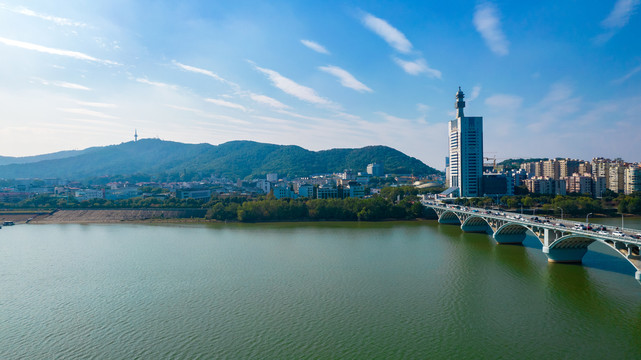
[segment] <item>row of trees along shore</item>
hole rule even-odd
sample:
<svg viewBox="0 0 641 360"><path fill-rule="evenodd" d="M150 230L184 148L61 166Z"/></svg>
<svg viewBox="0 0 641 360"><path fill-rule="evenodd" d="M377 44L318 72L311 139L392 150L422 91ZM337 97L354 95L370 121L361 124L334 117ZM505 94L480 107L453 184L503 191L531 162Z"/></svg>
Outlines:
<svg viewBox="0 0 641 360"><path fill-rule="evenodd" d="M7 209L112 209L149 208L153 209L172 208L196 208L207 209L206 219L247 222L268 221L333 220L362 220L366 221L387 220L404 220L424 217L425 208L420 204L418 195L422 193L438 192L443 189L418 189L408 186L383 188L379 194L367 199L348 198L344 199L275 199L273 195L251 198L238 196L224 197L214 196L206 202L202 200L169 198L165 199L150 197L139 197L123 200L94 199L79 201L72 197L57 197L49 195L40 195L15 203L0 203L0 207Z"/></svg>
<svg viewBox="0 0 641 360"><path fill-rule="evenodd" d="M617 194L608 189L602 198L596 199L578 194L564 195L550 195L532 194L524 195L504 196L498 199L489 197L469 198L459 198L454 200L454 203L461 205L488 208L497 206L497 200L499 201L498 205L509 210L520 210L521 207L529 213L533 211L543 214L549 214L560 213L561 208L565 216L584 215L590 213L607 215L611 216L617 213L628 214L641 215L641 192L636 192L630 195Z"/></svg>
<svg viewBox="0 0 641 360"><path fill-rule="evenodd" d="M325 220L363 220L367 221L423 218L425 212L418 199L418 194L441 191L441 189L418 189L408 186L383 188L379 194L367 199L276 199L271 195L255 198L214 196L208 200L166 198L140 197L123 200L96 199L79 201L72 197L57 197L49 195L40 195L15 203L0 203L0 208L9 209L93 209L195 208L207 209L206 219L249 222L258 221ZM589 213L609 215L620 213L641 215L641 192L630 195L617 194L608 190L602 199L598 199L577 195L554 196L533 194L525 195L505 196L498 199L487 197L453 199L456 204L488 208L497 206L497 200L503 209L520 211L521 206L525 211L543 214L560 214L560 208L566 216L577 216Z"/></svg>

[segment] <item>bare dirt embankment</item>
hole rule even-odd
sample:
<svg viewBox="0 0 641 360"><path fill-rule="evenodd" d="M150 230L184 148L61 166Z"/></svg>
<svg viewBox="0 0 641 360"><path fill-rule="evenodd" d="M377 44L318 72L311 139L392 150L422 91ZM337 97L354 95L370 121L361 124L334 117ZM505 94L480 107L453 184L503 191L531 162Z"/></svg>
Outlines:
<svg viewBox="0 0 641 360"><path fill-rule="evenodd" d="M4 211L0 213L0 226L5 221L11 221L17 224L20 223L24 223L28 221L39 216L49 215L49 212L41 212L19 211Z"/></svg>
<svg viewBox="0 0 641 360"><path fill-rule="evenodd" d="M204 218L206 210L202 209L119 209L115 210L105 209L88 209L86 210L60 210L56 211L51 214L41 215L33 218L30 223L38 224L61 223L115 223L127 221L163 220L176 219Z"/></svg>

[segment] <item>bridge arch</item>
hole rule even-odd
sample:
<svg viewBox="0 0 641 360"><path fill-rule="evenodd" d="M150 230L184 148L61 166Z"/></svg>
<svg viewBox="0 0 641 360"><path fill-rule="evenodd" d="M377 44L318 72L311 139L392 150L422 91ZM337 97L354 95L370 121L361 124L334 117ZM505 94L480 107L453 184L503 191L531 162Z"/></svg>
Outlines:
<svg viewBox="0 0 641 360"><path fill-rule="evenodd" d="M538 237L531 229L524 225L518 223L514 223L508 222L499 227L494 234L494 238L497 243L502 244L521 244L525 239L528 234Z"/></svg>
<svg viewBox="0 0 641 360"><path fill-rule="evenodd" d="M588 248L597 239L589 235L575 234L568 234L557 239L548 245L543 247L543 253L545 253L548 258L548 262L575 263L580 263Z"/></svg>
<svg viewBox="0 0 641 360"><path fill-rule="evenodd" d="M461 225L461 229L466 232L470 232L485 233L491 235L495 232L494 231L488 221L484 217L472 215L465 219Z"/></svg>
<svg viewBox="0 0 641 360"><path fill-rule="evenodd" d="M424 206L424 215L426 219L438 219L439 217L437 211L432 207L428 206Z"/></svg>
<svg viewBox="0 0 641 360"><path fill-rule="evenodd" d="M461 221L457 213L452 211L446 210L448 211L443 212L439 217L438 222L442 224L451 224L460 225Z"/></svg>
<svg viewBox="0 0 641 360"><path fill-rule="evenodd" d="M596 241L603 243L612 249L618 254L626 259L636 270L635 277L637 280L641 280L641 269L640 250L639 245L627 243L623 241L618 241L606 240L590 236L574 234L562 237L551 244L548 248L544 247L543 251L548 257L548 261L553 262L581 262L583 257L587 251L589 245Z"/></svg>

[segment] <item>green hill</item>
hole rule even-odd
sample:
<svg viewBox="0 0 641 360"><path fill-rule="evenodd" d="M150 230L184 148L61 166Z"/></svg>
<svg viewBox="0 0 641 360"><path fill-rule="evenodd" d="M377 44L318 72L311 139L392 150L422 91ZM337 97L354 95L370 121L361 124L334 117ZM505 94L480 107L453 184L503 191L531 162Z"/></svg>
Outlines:
<svg viewBox="0 0 641 360"><path fill-rule="evenodd" d="M171 174L196 173L207 176L211 174L233 178L261 177L272 172L291 177L323 173L330 173L350 169L364 172L368 163L377 162L383 164L386 173L401 174L429 175L439 172L417 159L406 155L392 148L384 146L372 146L356 149L336 149L313 152L298 146L288 146L260 143L249 141L233 141L216 146L209 144L189 144L153 139L146 139L136 142L130 142L103 147L95 147L80 151L56 153L63 158L45 158L52 155L40 155L44 160L33 162L21 161L22 158L13 158L15 163L0 166L0 178L52 178L81 179L100 177L128 176L136 174L165 177Z"/></svg>

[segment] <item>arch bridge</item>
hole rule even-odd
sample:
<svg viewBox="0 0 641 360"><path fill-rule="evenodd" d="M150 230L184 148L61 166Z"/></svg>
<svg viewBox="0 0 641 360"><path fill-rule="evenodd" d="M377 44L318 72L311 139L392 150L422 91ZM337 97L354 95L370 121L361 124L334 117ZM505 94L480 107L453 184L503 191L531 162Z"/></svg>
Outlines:
<svg viewBox="0 0 641 360"><path fill-rule="evenodd" d="M569 221L560 221L556 218L554 223L538 220L533 216L523 216L516 213L479 209L474 209L466 207L425 202L424 205L436 213L439 223L444 224L460 225L461 229L466 232L486 233L493 236L494 240L500 244L521 244L528 234L537 237L543 246L542 252L546 254L549 262L581 263L589 245L596 241L605 244L622 256L636 269L635 279L641 282L641 258L640 254L641 240L626 236L617 236L610 234L602 234L587 230L579 230L569 227L577 223Z"/></svg>

